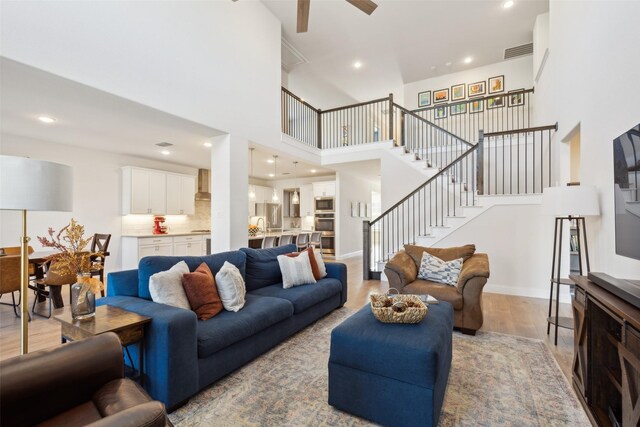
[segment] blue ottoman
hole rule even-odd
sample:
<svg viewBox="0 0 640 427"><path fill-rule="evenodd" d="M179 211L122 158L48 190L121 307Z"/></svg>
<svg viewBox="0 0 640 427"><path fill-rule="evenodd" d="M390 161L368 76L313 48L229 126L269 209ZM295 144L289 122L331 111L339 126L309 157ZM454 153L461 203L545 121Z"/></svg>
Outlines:
<svg viewBox="0 0 640 427"><path fill-rule="evenodd" d="M445 302L430 306L426 317L420 324L384 324L375 319L368 304L332 331L329 365L329 404L338 409L386 426L437 426L451 365L452 349L453 312L451 305Z"/></svg>

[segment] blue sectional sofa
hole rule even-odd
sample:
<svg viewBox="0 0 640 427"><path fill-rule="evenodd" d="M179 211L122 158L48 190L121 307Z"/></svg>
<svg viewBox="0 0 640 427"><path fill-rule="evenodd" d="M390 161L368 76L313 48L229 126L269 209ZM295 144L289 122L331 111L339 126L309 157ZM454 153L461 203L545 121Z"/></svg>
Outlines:
<svg viewBox="0 0 640 427"><path fill-rule="evenodd" d="M108 296L97 301L99 305L107 304L152 317L151 323L147 326L144 342L144 386L153 398L162 401L171 411L200 390L240 367L333 310L344 305L347 297L347 273L345 264L326 262L327 276L314 284L283 289L277 255L296 251L295 244L271 249L244 249L200 257L173 257L155 256L142 258L137 269L108 274ZM206 321L199 321L192 311L152 302L149 290L149 279L152 274L169 269L181 260L185 261L192 272L204 261L215 275L226 261L236 265L245 279L247 292L245 308L236 313L225 311ZM132 359L137 363L137 346L131 346Z"/></svg>

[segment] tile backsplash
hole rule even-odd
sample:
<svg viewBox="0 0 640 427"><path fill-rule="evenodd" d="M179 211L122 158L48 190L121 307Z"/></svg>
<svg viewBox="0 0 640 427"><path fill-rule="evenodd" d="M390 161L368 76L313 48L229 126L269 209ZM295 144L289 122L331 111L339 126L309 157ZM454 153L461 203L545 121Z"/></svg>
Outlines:
<svg viewBox="0 0 640 427"><path fill-rule="evenodd" d="M167 228L169 233L175 233L188 232L192 230L211 229L211 201L195 201L195 215L165 215L166 220L164 224ZM126 215L122 217L122 234L146 234L152 232L154 225L153 219L155 215Z"/></svg>

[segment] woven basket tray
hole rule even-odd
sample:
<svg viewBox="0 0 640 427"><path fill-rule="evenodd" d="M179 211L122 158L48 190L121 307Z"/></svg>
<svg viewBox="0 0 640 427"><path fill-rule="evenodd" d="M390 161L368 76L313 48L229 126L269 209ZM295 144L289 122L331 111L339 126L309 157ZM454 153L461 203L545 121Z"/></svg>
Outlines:
<svg viewBox="0 0 640 427"><path fill-rule="evenodd" d="M428 310L427 306L416 295L398 295L370 294L371 309L374 315L378 320L384 323L404 323L411 324L421 322L427 314ZM390 299L392 303L397 303L401 302L406 303L410 302L413 303L413 307L408 307L402 312L395 311L392 306L384 307L385 301Z"/></svg>

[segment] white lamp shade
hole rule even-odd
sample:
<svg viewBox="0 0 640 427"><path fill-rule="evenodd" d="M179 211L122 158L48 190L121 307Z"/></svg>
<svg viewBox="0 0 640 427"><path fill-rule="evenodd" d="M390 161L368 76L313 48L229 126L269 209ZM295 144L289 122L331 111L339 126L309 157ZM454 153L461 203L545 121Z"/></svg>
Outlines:
<svg viewBox="0 0 640 427"><path fill-rule="evenodd" d="M22 157L0 155L0 210L54 211L71 211L73 207L73 172L71 167L56 163Z"/></svg>
<svg viewBox="0 0 640 427"><path fill-rule="evenodd" d="M564 216L596 216L600 215L598 196L596 188L588 185L580 185L576 186L550 187L543 190L543 214L559 217Z"/></svg>

